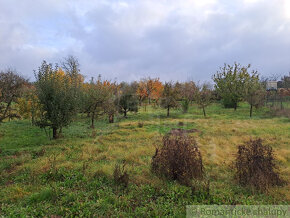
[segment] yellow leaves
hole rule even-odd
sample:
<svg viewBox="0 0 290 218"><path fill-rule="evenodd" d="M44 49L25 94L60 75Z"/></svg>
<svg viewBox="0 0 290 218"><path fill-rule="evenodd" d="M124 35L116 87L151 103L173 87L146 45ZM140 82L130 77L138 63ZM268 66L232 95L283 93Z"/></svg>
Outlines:
<svg viewBox="0 0 290 218"><path fill-rule="evenodd" d="M27 90L25 90L23 97L17 99L17 105L19 112L19 113L24 119L35 117L33 118L40 117L41 111L40 113L41 107L39 100L35 92L35 87L33 86L30 87L27 87Z"/></svg>
<svg viewBox="0 0 290 218"><path fill-rule="evenodd" d="M144 81L140 81L139 84L137 91L137 95L141 98L143 99L144 98L148 97L148 94L146 88L146 83Z"/></svg>
<svg viewBox="0 0 290 218"><path fill-rule="evenodd" d="M31 103L30 101L26 101L26 99L24 98L18 98L17 100L18 104L19 112L22 117L27 119L28 118L30 117Z"/></svg>
<svg viewBox="0 0 290 218"><path fill-rule="evenodd" d="M67 74L61 69L63 68L59 68L56 75L60 77L63 77Z"/></svg>
<svg viewBox="0 0 290 218"><path fill-rule="evenodd" d="M78 75L78 78L74 78L72 77L61 68L58 68L58 69L54 71L50 71L50 72L47 77L46 80L50 80L51 81L56 85L61 85L65 83L70 84L74 83L73 82L73 80L79 81L79 82L83 81L83 77L80 75Z"/></svg>

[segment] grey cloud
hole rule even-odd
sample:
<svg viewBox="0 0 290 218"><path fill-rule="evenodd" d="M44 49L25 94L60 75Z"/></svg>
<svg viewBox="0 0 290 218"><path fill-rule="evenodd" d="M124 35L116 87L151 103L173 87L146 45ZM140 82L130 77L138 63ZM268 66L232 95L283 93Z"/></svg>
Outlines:
<svg viewBox="0 0 290 218"><path fill-rule="evenodd" d="M203 6L192 4L185 0L173 1L99 1L95 3L86 0L81 4L77 1L60 1L52 0L41 3L33 1L21 1L19 8L13 6L14 1L8 1L0 0L0 50L1 54L0 69L11 65L27 76L33 77L33 69L37 68L43 59L54 62L69 54L77 56L81 64L82 71L88 78L100 74L107 78L122 80L133 80L148 76L157 76L164 80L184 80L191 78L198 80L210 80L212 75L224 63L232 63L236 61L246 64L251 63L254 69L258 69L264 76L273 73L287 73L290 69L289 63L290 55L290 19L283 14L283 4L276 0L260 0L251 4L244 1L207 0Z"/></svg>

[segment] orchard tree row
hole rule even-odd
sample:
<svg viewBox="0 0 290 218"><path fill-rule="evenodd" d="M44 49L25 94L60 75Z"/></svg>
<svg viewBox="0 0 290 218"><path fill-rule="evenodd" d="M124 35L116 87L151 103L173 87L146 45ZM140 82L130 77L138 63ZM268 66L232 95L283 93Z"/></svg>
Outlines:
<svg viewBox="0 0 290 218"><path fill-rule="evenodd" d="M130 83L125 82L119 83L107 80L102 80L100 75L96 78L91 78L89 82L84 82L84 76L80 73L80 69L78 61L75 57L70 56L62 62L54 65L43 61L38 70L34 72L35 76L35 82L30 82L22 77L13 70L9 69L0 73L0 123L8 119L21 118L31 119L32 124L44 128L48 128L52 129L54 139L58 138L62 132L62 128L69 125L78 113L85 113L91 119L91 128L95 128L95 121L101 116L107 116L110 123L114 123L114 118L117 113L121 113L126 119L128 112L137 112L139 107L143 106L145 110L147 105L159 106L165 109L168 117L172 108L182 108L183 113L187 113L190 104L194 102L201 108L204 116L206 116L206 107L213 101L220 100L224 107L237 109L239 101L247 101L250 106L250 116L252 116L253 106L257 108L264 105L265 97L267 93L263 83L260 79L257 71L250 70L250 66L242 66L236 63L233 65L224 65L217 73L213 75L214 87L206 83L200 84L193 81L182 82L167 82L163 83L157 78L146 78ZM284 90L281 95L290 95L289 90Z"/></svg>

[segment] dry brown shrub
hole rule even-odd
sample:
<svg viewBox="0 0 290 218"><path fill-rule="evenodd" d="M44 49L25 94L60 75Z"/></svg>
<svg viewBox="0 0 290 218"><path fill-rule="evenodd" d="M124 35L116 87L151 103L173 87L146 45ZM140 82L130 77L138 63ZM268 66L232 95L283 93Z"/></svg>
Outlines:
<svg viewBox="0 0 290 218"><path fill-rule="evenodd" d="M178 124L178 126L184 126L184 123L181 121L179 121Z"/></svg>
<svg viewBox="0 0 290 218"><path fill-rule="evenodd" d="M144 124L143 122L138 122L138 127L141 128L145 125Z"/></svg>
<svg viewBox="0 0 290 218"><path fill-rule="evenodd" d="M284 182L280 177L278 173L278 169L274 161L275 161L273 152L272 147L268 146L262 144L262 140L259 138L255 140L250 140L239 146L237 156L235 161L236 177L239 183L244 186L249 186L257 190L262 191L266 191L269 187L277 185L282 185Z"/></svg>
<svg viewBox="0 0 290 218"><path fill-rule="evenodd" d="M193 178L203 178L203 167L201 154L193 137L188 136L185 132L176 130L171 132L163 137L163 146L160 148L156 148L156 152L152 159L152 171L158 175L161 175L167 178L172 180L176 180L182 184L189 185Z"/></svg>
<svg viewBox="0 0 290 218"><path fill-rule="evenodd" d="M94 138L97 136L97 131L96 130L92 130L91 137Z"/></svg>

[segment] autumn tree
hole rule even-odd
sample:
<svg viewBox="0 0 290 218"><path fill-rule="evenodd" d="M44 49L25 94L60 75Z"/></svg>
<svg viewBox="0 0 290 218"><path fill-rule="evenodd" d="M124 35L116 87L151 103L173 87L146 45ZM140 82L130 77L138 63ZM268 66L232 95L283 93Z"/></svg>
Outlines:
<svg viewBox="0 0 290 218"><path fill-rule="evenodd" d="M154 103L157 103L161 96L163 88L162 82L160 82L159 78L153 78L153 79L149 77L150 78L145 78L140 81L136 92L139 99L139 103L143 102L146 99L148 99L148 103L151 104L151 100L154 100Z"/></svg>
<svg viewBox="0 0 290 218"><path fill-rule="evenodd" d="M154 101L154 104L158 104L160 99L162 95L163 89L164 88L162 82L158 79L160 78L156 78L154 79L153 80L153 90L152 90L150 98Z"/></svg>
<svg viewBox="0 0 290 218"><path fill-rule="evenodd" d="M129 84L125 83L124 82L120 84L120 87L117 95L116 102L117 105L119 109L119 112L124 114L124 117L127 118L127 114L129 111L136 112L138 111L138 100L136 94L136 88L133 83Z"/></svg>
<svg viewBox="0 0 290 218"><path fill-rule="evenodd" d="M18 113L12 108L13 103L22 95L22 91L24 86L27 82L24 78L17 74L18 73L11 69L8 69L8 70L0 72L0 124L4 120L6 119L17 118L19 117Z"/></svg>
<svg viewBox="0 0 290 218"><path fill-rule="evenodd" d="M205 108L209 105L210 105L212 97L212 91L209 84L205 83L201 84L203 85L198 85L196 88L194 97L195 101L198 105L201 109L202 107L204 117L206 117L206 113Z"/></svg>
<svg viewBox="0 0 290 218"><path fill-rule="evenodd" d="M52 128L53 134L53 139L56 139L62 131L62 128L70 124L75 116L77 112L79 100L79 93L81 85L83 81L82 77L79 73L79 67L78 63L76 59L70 59L70 64L68 65L72 68L65 68L65 71L61 68L48 63L44 61L35 74L36 80L36 84L35 82L37 96L41 105L42 105L43 115L38 123L39 126L44 128L48 127Z"/></svg>
<svg viewBox="0 0 290 218"><path fill-rule="evenodd" d="M39 99L38 99L35 86L32 84L26 84L23 91L22 97L18 98L17 100L17 104L19 109L19 113L22 117L26 119L30 119L32 124L34 125L36 120L41 118L41 104L39 103Z"/></svg>
<svg viewBox="0 0 290 218"><path fill-rule="evenodd" d="M145 81L141 80L138 84L138 87L136 91L136 94L138 98L139 104L140 107L143 101L144 103L144 101L148 96L147 90L146 89L146 85Z"/></svg>
<svg viewBox="0 0 290 218"><path fill-rule="evenodd" d="M247 79L251 76L248 72L250 65L246 66L241 66L240 64L236 63L233 66L225 64L213 77L213 79L215 83L215 88L219 95L221 96L224 107L229 108L233 108L236 110L239 102L243 99L244 93L245 83L246 85Z"/></svg>
<svg viewBox="0 0 290 218"><path fill-rule="evenodd" d="M167 116L169 116L171 107L172 108L175 108L179 106L178 101L178 93L175 86L172 82L166 82L164 85L164 86L161 98L161 107L167 109Z"/></svg>

